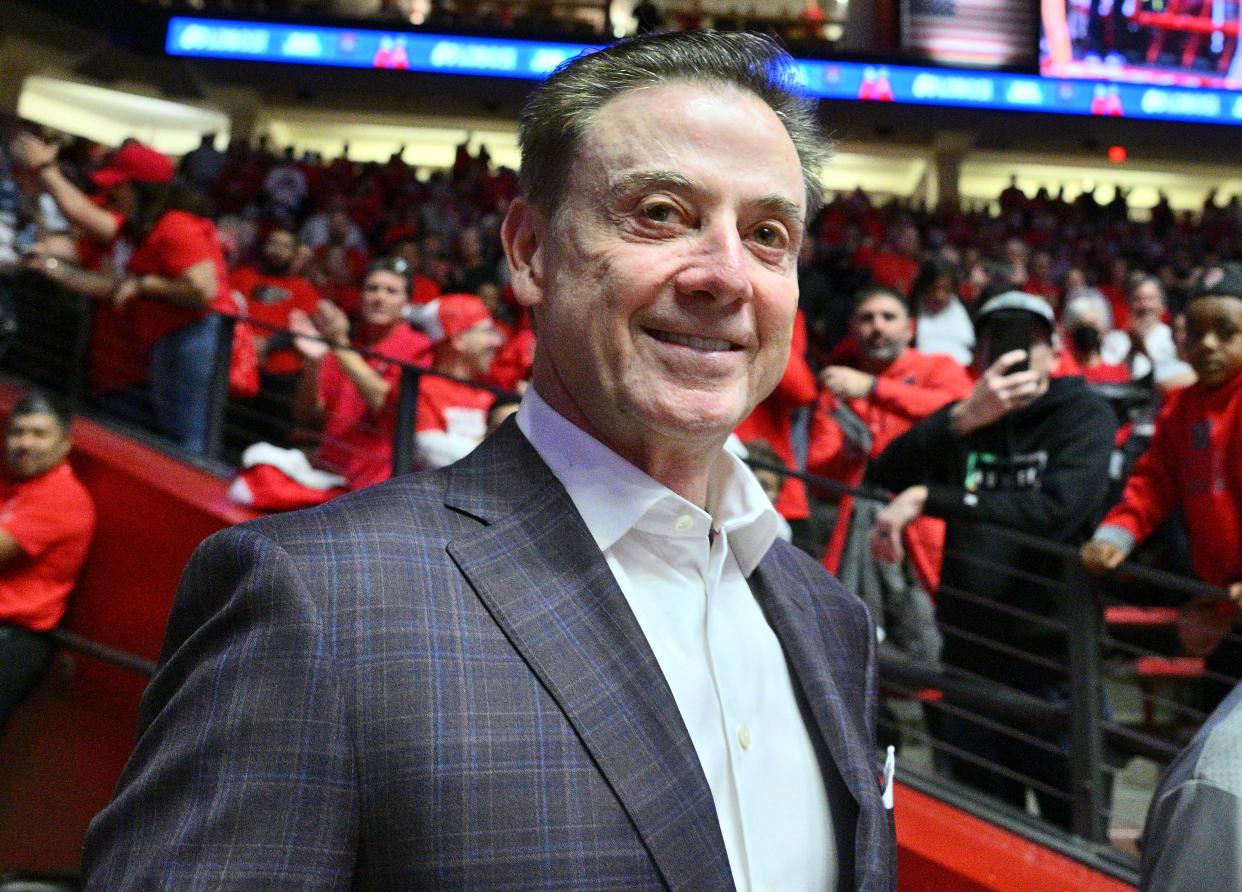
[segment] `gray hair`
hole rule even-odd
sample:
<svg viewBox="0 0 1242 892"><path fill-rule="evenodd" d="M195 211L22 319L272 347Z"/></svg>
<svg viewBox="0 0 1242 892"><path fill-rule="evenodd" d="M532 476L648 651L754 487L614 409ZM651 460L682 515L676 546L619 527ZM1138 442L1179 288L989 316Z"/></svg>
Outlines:
<svg viewBox="0 0 1242 892"><path fill-rule="evenodd" d="M806 193L808 222L821 203L823 188L819 171L831 154L831 145L820 129L814 102L799 91L794 59L771 39L760 34L690 31L638 36L564 62L534 91L519 118L519 141L522 156L519 177L524 193L546 215L551 216L561 204L572 164L598 111L611 99L627 91L681 80L715 86L732 86L756 95L770 107L784 126L799 156Z"/></svg>

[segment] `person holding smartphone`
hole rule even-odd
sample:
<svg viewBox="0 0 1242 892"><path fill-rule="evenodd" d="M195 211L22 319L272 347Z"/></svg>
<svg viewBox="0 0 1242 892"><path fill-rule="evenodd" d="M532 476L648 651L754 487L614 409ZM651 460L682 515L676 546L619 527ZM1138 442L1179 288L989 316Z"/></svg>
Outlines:
<svg viewBox="0 0 1242 892"><path fill-rule="evenodd" d="M1053 377L1061 349L1052 311L1042 298L1013 290L985 302L977 315L976 383L969 395L922 420L872 461L863 482L899 494L879 512L872 533L873 552L884 561L902 559L902 530L923 513L946 520L945 554L936 601L936 619L943 637L942 665L1052 702L1068 696L1068 639L1056 594L1058 574L1045 553L1019 544L995 530L1001 525L1049 540L1077 545L1089 537L1108 504L1108 471L1116 419L1106 400L1089 389L1081 376ZM1028 786L1034 789L1042 817L1064 827L1070 826L1069 769L1058 736L1046 734L1047 746L955 713L936 711L927 716L934 738L949 750L942 763L954 778L1022 808Z"/></svg>

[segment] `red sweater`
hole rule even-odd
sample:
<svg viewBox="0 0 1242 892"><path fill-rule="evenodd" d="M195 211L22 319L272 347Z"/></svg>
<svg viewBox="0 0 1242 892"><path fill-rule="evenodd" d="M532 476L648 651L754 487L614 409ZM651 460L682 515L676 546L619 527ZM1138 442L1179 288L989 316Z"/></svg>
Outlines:
<svg viewBox="0 0 1242 892"><path fill-rule="evenodd" d="M1242 373L1237 373L1225 386L1212 391L1197 383L1174 395L1158 419L1151 444L1135 465L1118 504L1105 517L1100 527L1120 528L1137 542L1145 539L1180 503L1188 530L1193 568L1203 581L1221 587L1242 579Z"/></svg>
<svg viewBox="0 0 1242 892"><path fill-rule="evenodd" d="M973 387L967 371L949 356L922 353L912 348L907 350L877 377L875 389L869 396L847 400L847 404L867 426L873 437L870 453L864 457L851 447L831 413L838 403L836 397L827 389L822 393L811 421L807 462L808 472L856 486L861 482L869 460L880 455L892 440L908 431L915 423L948 403L966 397ZM936 591L944 536L943 522L931 517L921 517L907 529L907 545L920 579L930 593ZM824 564L832 572L837 572L849 529L853 505L853 496L843 496L839 504L838 519L824 557Z"/></svg>

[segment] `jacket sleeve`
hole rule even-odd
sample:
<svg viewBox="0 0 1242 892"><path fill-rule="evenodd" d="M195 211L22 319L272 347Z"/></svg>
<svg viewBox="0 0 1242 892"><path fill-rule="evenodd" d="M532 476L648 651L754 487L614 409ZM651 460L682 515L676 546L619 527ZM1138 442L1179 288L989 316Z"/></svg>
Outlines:
<svg viewBox="0 0 1242 892"><path fill-rule="evenodd" d="M1174 431L1183 429L1184 423L1175 408L1159 419L1151 441L1134 466L1124 488L1120 501L1110 509L1101 522L1097 537L1112 541L1127 551L1152 533L1177 505L1180 499L1179 482L1180 477Z"/></svg>
<svg viewBox="0 0 1242 892"><path fill-rule="evenodd" d="M113 799L88 829L82 868L88 889L351 889L357 852L359 808L352 740L329 642L306 584L286 552L256 532L236 527L209 538L193 556L183 576L170 619L161 664L142 701L138 741Z"/></svg>
<svg viewBox="0 0 1242 892"><path fill-rule="evenodd" d="M1235 842L1242 837L1242 801L1236 791L1202 779L1193 778L1162 795L1152 804L1142 845L1141 876L1140 889L1144 892L1199 892L1205 890L1242 888L1242 850Z"/></svg>
<svg viewBox="0 0 1242 892"><path fill-rule="evenodd" d="M949 357L935 357L943 361L929 365L927 375L915 383L907 383L900 379L881 377L877 378L872 400L888 412L911 421L922 419L948 403L965 398L970 393L973 386L966 371Z"/></svg>
<svg viewBox="0 0 1242 892"><path fill-rule="evenodd" d="M867 457L860 450L851 448L841 428L832 414L837 405L836 397L829 390L823 390L813 410L810 421L805 466L808 473L844 482L852 481Z"/></svg>
<svg viewBox="0 0 1242 892"><path fill-rule="evenodd" d="M954 448L953 436L948 428L948 415L951 406L946 406L914 425L910 430L893 440L880 455L872 459L868 466L864 479L866 485L885 489L895 494L915 485L931 483L938 476L932 467L932 459L943 458L951 454Z"/></svg>

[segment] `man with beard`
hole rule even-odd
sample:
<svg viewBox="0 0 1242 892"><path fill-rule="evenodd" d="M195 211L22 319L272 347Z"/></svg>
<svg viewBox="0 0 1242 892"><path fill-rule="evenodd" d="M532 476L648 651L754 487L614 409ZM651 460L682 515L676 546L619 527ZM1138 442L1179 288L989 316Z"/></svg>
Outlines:
<svg viewBox="0 0 1242 892"><path fill-rule="evenodd" d="M922 353L910 346L915 329L905 303L894 289L880 285L864 289L857 297L850 324L850 335L833 355L836 361L818 374L822 391L810 424L807 471L858 487L870 460L880 455L890 442L937 409L968 394L973 386L964 368L948 356ZM903 564L886 586L880 581L890 575L881 566L879 579L873 574L867 541L875 511L871 505L856 505L853 496L840 497L836 521L824 558L824 565L868 600L878 623L884 628L887 613L897 612L891 621L902 627L899 617L907 613L880 592L913 594L922 622L907 630L910 637L902 645L927 658L935 659L939 649L926 592L936 590L943 539L943 523L935 518L921 517L906 529L906 546L921 589L914 585ZM845 554L862 556L842 566ZM875 579L876 585L861 584L866 577ZM899 629L885 629L891 635Z"/></svg>
<svg viewBox="0 0 1242 892"><path fill-rule="evenodd" d="M294 309L313 314L320 299L319 290L306 278L296 271L305 252L292 228L278 225L269 231L254 264L237 267L230 275L230 284L244 300L246 314L257 323L253 327L260 364L260 389L258 395L245 406L247 418L239 420L237 427L244 429L248 441L265 439L283 446L288 444L292 403L303 359L294 347L288 332L290 314Z"/></svg>

